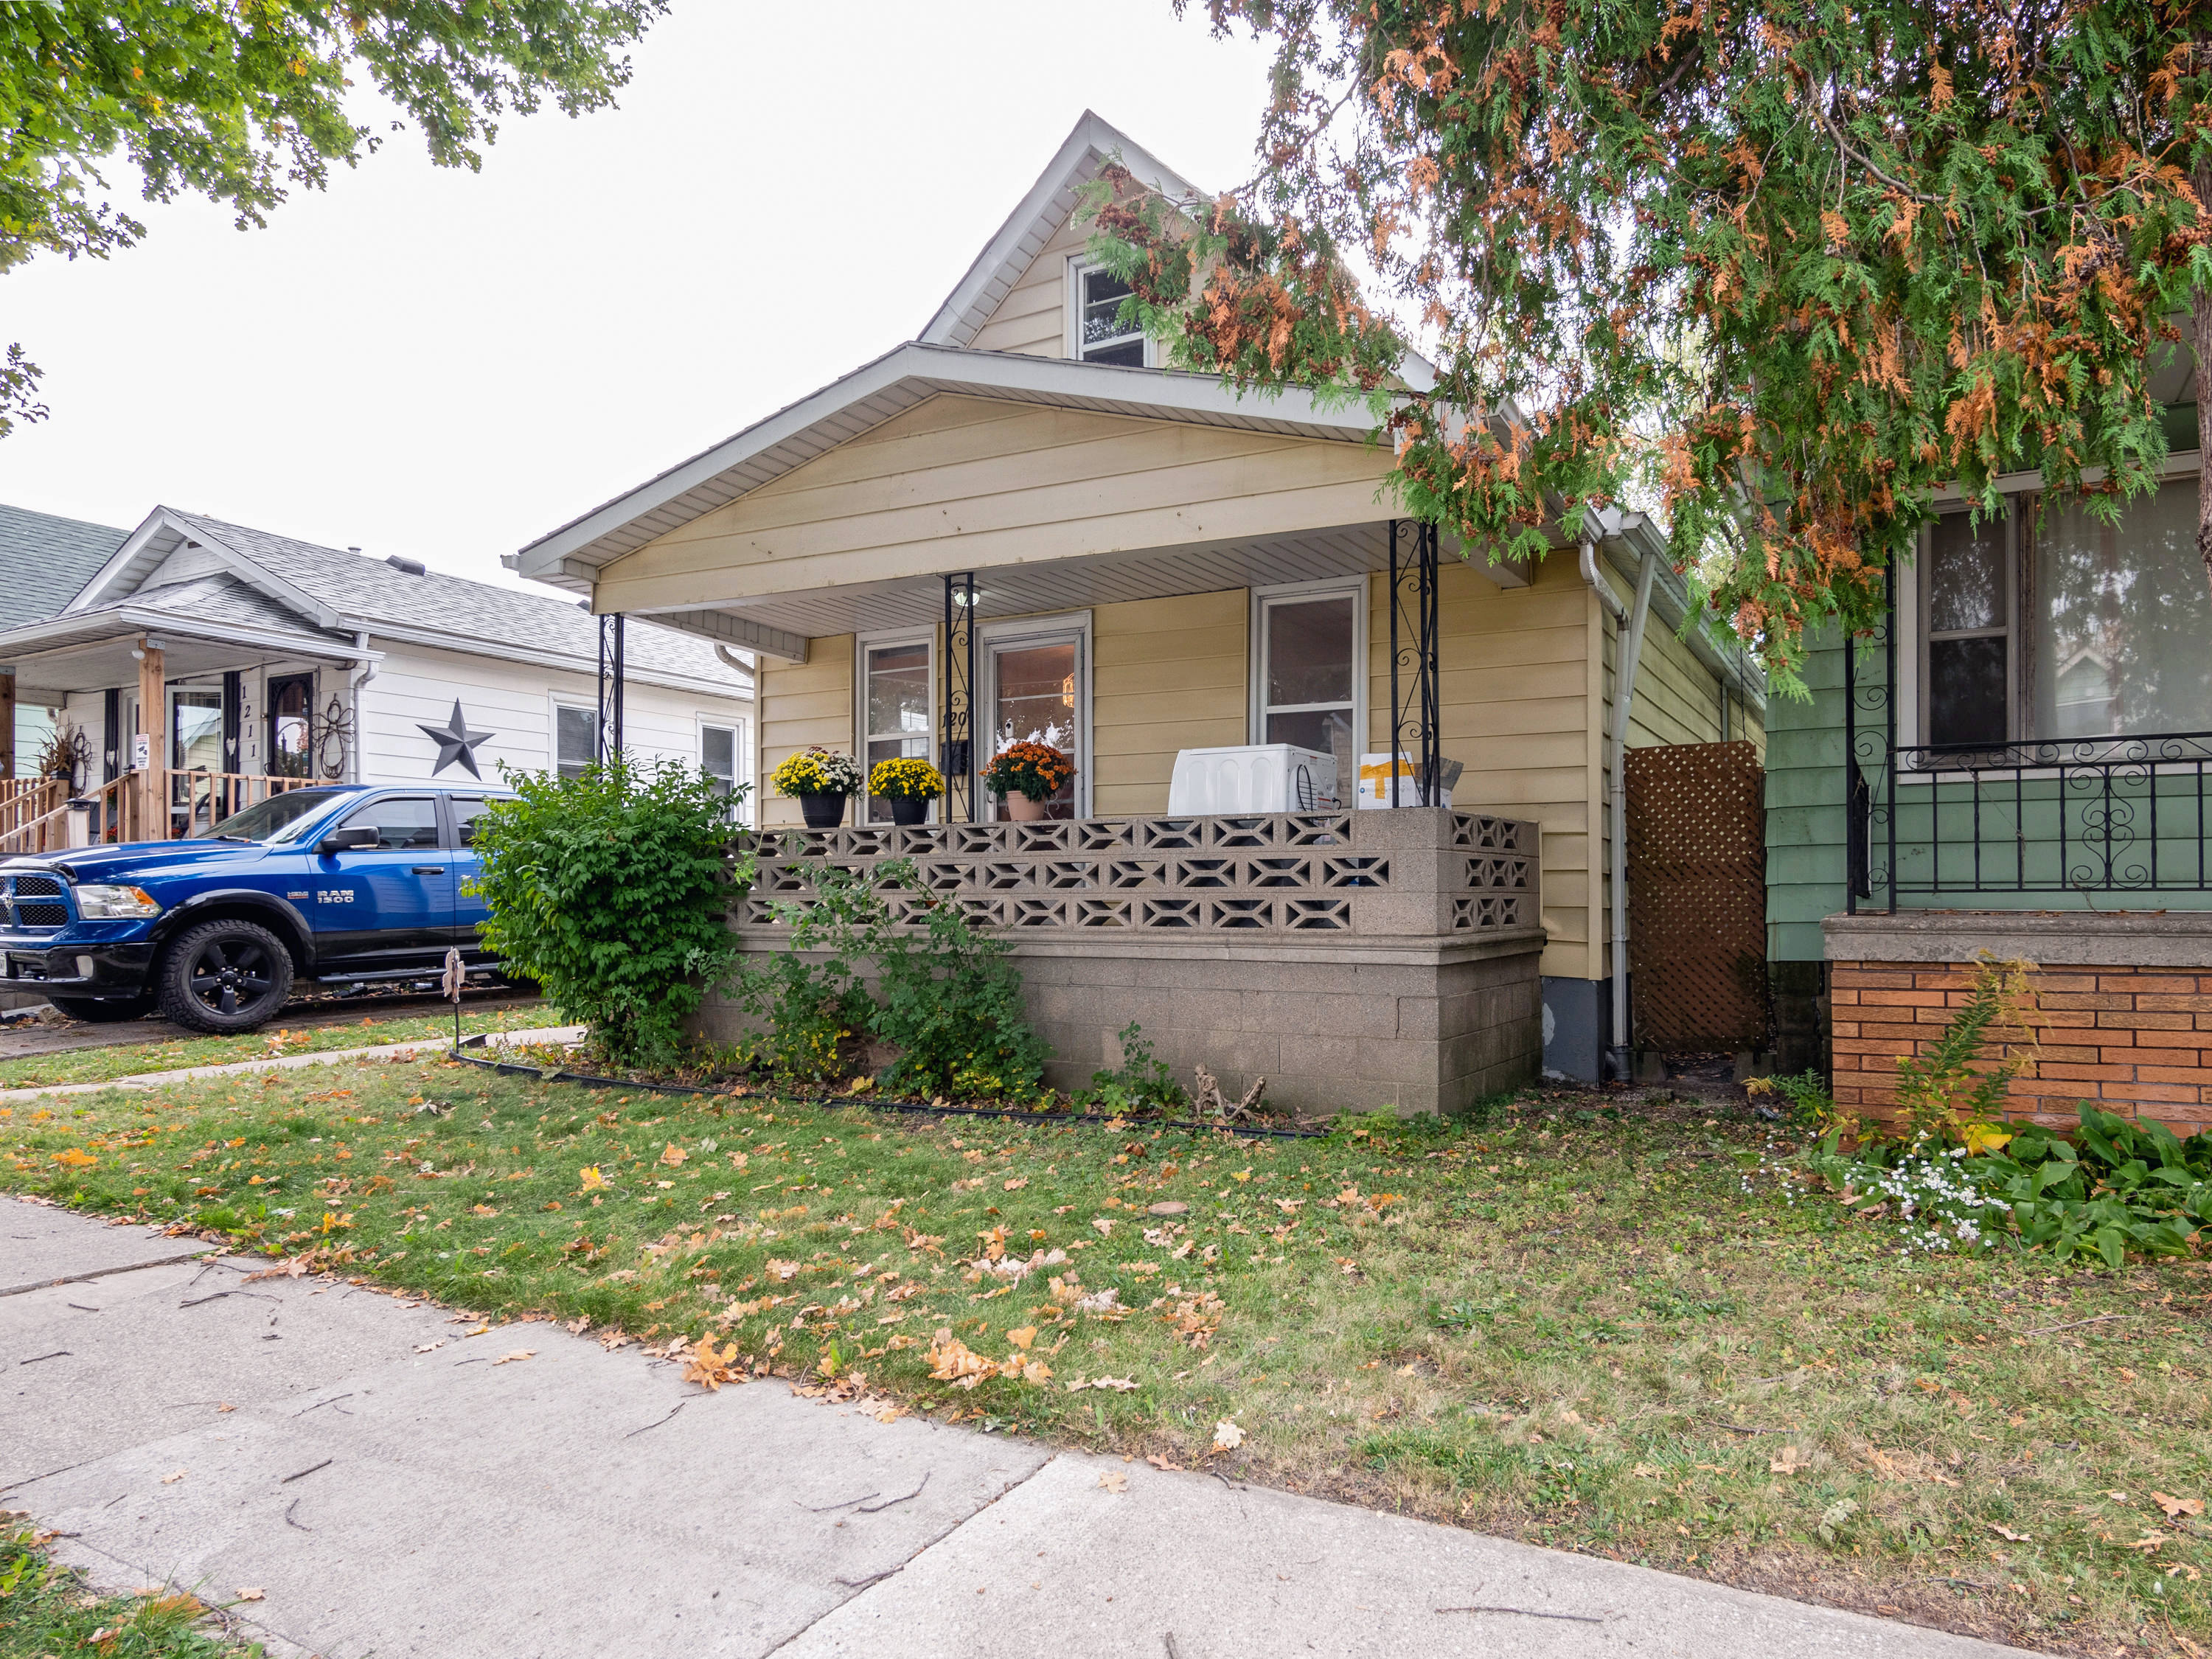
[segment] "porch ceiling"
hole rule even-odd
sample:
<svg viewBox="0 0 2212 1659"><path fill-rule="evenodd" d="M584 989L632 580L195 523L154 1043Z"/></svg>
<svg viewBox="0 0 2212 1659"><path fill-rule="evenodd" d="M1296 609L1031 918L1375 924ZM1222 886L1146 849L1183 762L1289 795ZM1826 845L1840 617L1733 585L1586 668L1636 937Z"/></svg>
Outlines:
<svg viewBox="0 0 2212 1659"><path fill-rule="evenodd" d="M1074 610L1104 605L1340 577L1386 569L1389 560L1388 520L1321 528L1273 538L1141 549L975 571L978 617L988 619ZM762 643L771 633L798 640L921 626L944 619L945 589L941 576L830 587L709 608L653 614L655 622L727 640L743 635L757 648L775 649ZM1520 571L1478 562L1476 568L1502 587L1527 586ZM1446 538L1445 556L1457 556L1458 544Z"/></svg>

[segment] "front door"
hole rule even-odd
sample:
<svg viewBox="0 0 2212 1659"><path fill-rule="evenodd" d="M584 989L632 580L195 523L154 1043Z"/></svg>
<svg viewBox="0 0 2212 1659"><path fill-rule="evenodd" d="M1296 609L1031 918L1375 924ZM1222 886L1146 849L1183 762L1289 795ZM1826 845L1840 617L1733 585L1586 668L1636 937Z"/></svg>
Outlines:
<svg viewBox="0 0 2212 1659"><path fill-rule="evenodd" d="M1026 635L988 642L989 755L994 755L1018 741L1043 743L1073 757L1079 773L1046 802L1046 817L1066 819L1079 816L1078 805L1088 786L1088 757L1083 740L1081 684L1085 670L1083 635L1079 629Z"/></svg>
<svg viewBox="0 0 2212 1659"><path fill-rule="evenodd" d="M380 833L376 846L315 855L311 861L312 908L322 971L371 973L433 966L441 960L452 933L453 882L450 856L442 846L436 799L428 794L385 796L365 804L331 826L331 831L371 825Z"/></svg>

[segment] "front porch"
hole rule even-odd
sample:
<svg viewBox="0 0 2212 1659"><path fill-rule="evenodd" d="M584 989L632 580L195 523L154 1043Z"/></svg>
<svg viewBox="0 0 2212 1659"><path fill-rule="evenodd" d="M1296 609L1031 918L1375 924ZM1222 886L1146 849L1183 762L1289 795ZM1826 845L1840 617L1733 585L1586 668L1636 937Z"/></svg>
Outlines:
<svg viewBox="0 0 2212 1659"><path fill-rule="evenodd" d="M1086 1087L1094 1071L1121 1063L1120 1033L1132 1020L1181 1079L1204 1064L1234 1097L1264 1076L1269 1100L1309 1117L1347 1110L1455 1113L1528 1080L1541 1063L1538 836L1532 823L1443 808L1359 812L1105 818L762 832L748 838L758 872L735 925L744 952L787 950L790 929L774 920L775 906L808 898L811 861L851 867L911 859L919 884L1008 939L1022 972L1030 1020L1054 1053L1047 1081L1062 1090ZM741 1011L719 1000L702 1012L702 1029L725 1041L746 1029Z"/></svg>

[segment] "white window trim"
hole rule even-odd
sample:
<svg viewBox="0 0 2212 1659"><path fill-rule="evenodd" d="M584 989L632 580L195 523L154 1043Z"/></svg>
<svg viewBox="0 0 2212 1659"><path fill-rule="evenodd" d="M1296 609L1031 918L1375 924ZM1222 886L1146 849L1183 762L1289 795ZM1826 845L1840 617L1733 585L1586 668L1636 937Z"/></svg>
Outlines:
<svg viewBox="0 0 2212 1659"><path fill-rule="evenodd" d="M861 767L861 781L854 811L854 823L862 826L870 823L871 799L868 785L866 749L872 735L867 729L867 657L872 649L920 644L927 653L927 678L928 688L928 759L935 765L940 730L939 669L940 659L937 627L885 630L855 635L854 653L853 721L854 760ZM924 822L939 822L941 800L932 805Z"/></svg>
<svg viewBox="0 0 2212 1659"><path fill-rule="evenodd" d="M750 827L755 822L752 783L753 757L748 720L743 716L726 716L702 710L695 712L693 752L696 763L704 770L703 732L709 726L732 732L732 762L737 786L745 788L738 819Z"/></svg>
<svg viewBox="0 0 2212 1659"><path fill-rule="evenodd" d="M1266 605L1272 600L1308 599L1349 592L1354 599L1352 684L1352 726L1355 735L1355 761L1369 740L1369 578L1364 574L1251 588L1248 623L1248 739L1253 745L1266 744Z"/></svg>
<svg viewBox="0 0 2212 1659"><path fill-rule="evenodd" d="M1082 278L1087 273L1106 269L1102 264L1082 254L1072 255L1067 260L1064 309L1064 343L1066 357L1071 361L1082 362L1081 322L1083 308ZM1144 337L1144 368L1158 368L1158 343L1146 334Z"/></svg>
<svg viewBox="0 0 2212 1659"><path fill-rule="evenodd" d="M1077 636L1075 817L1092 817L1093 725L1092 684L1094 661L1092 611L1085 611L984 623L977 629L976 707L982 711L994 710L996 700L996 647L1032 640L1047 641L1073 635ZM997 799L978 785L978 805L988 811L991 822L997 819ZM990 758L988 744L977 758L978 773Z"/></svg>

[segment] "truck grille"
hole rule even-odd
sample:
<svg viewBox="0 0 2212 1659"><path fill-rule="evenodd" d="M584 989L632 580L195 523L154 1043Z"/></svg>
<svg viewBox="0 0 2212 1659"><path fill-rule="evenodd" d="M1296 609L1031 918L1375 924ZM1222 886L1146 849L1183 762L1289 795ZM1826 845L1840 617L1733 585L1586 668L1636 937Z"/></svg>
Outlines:
<svg viewBox="0 0 2212 1659"><path fill-rule="evenodd" d="M65 927L71 921L64 886L58 878L41 874L27 874L5 878L5 893L0 893L0 924L27 928Z"/></svg>

